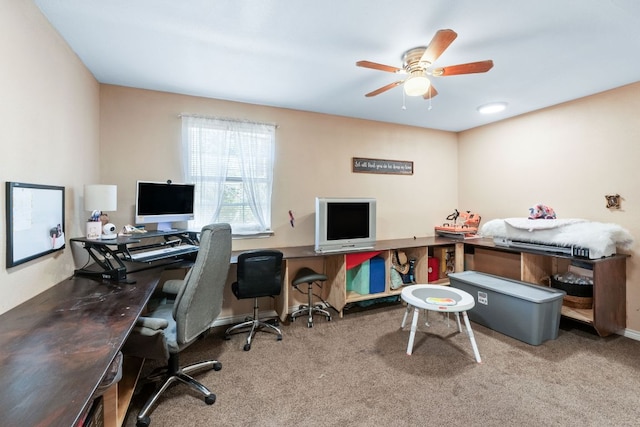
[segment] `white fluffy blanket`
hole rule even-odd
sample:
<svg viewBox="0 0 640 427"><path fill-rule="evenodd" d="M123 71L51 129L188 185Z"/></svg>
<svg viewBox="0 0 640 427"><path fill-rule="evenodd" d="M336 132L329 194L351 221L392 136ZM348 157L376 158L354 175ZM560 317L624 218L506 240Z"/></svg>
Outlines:
<svg viewBox="0 0 640 427"><path fill-rule="evenodd" d="M615 224L589 221L582 219L540 219L530 220L526 218L509 218L505 219L497 219L486 222L479 230L479 234L485 237L504 238L534 243L548 244L568 247L573 246L590 249L591 258L597 258L615 253L615 247L629 251L633 243L633 238L627 230Z"/></svg>

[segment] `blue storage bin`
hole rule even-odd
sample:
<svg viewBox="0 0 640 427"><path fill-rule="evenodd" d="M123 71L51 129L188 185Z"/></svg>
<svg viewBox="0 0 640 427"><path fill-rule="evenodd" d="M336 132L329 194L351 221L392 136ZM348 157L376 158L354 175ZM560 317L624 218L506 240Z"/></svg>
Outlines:
<svg viewBox="0 0 640 427"><path fill-rule="evenodd" d="M379 257L370 258L369 293L380 293L385 291L385 263L383 258Z"/></svg>
<svg viewBox="0 0 640 427"><path fill-rule="evenodd" d="M346 287L347 291L352 291L361 294L369 294L370 270L370 262L371 261L367 260L357 266L347 270L346 278L347 280L347 285Z"/></svg>

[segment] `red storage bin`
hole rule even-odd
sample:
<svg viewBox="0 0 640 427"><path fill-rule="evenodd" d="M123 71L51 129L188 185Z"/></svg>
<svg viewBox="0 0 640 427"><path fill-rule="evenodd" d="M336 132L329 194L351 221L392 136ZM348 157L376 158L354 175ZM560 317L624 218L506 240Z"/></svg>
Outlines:
<svg viewBox="0 0 640 427"><path fill-rule="evenodd" d="M428 257L428 282L434 282L438 280L439 280L439 272L440 262L438 258L434 257Z"/></svg>

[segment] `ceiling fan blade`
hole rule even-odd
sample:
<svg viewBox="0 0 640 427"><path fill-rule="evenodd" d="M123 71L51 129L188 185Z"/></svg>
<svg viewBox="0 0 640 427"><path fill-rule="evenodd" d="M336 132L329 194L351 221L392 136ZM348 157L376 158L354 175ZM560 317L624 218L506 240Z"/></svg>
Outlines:
<svg viewBox="0 0 640 427"><path fill-rule="evenodd" d="M429 88L425 94L423 94L423 98L426 99L430 99L438 95L438 93L432 83Z"/></svg>
<svg viewBox="0 0 640 427"><path fill-rule="evenodd" d="M421 58L421 62L428 62L433 64L457 37L457 33L450 29L444 29L438 31L434 36Z"/></svg>
<svg viewBox="0 0 640 427"><path fill-rule="evenodd" d="M403 72L404 70L400 68L372 62L368 61L357 61L356 65L361 67L373 69L383 71L395 73Z"/></svg>
<svg viewBox="0 0 640 427"><path fill-rule="evenodd" d="M489 71L493 66L493 60L486 60L477 62L462 64L451 66L437 68L432 71L432 75L436 76L459 75L464 74L483 73Z"/></svg>
<svg viewBox="0 0 640 427"><path fill-rule="evenodd" d="M368 97L372 97L384 92L397 86L398 86L404 82L402 79L401 81L397 81L389 84L371 92L366 94L365 96Z"/></svg>

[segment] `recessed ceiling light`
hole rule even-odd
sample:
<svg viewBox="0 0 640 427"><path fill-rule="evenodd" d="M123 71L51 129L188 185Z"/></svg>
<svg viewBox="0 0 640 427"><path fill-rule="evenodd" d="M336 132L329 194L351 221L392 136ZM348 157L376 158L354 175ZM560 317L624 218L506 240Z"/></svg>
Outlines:
<svg viewBox="0 0 640 427"><path fill-rule="evenodd" d="M506 109L507 103L505 102L493 102L478 107L476 110L482 114L490 114L500 112Z"/></svg>

